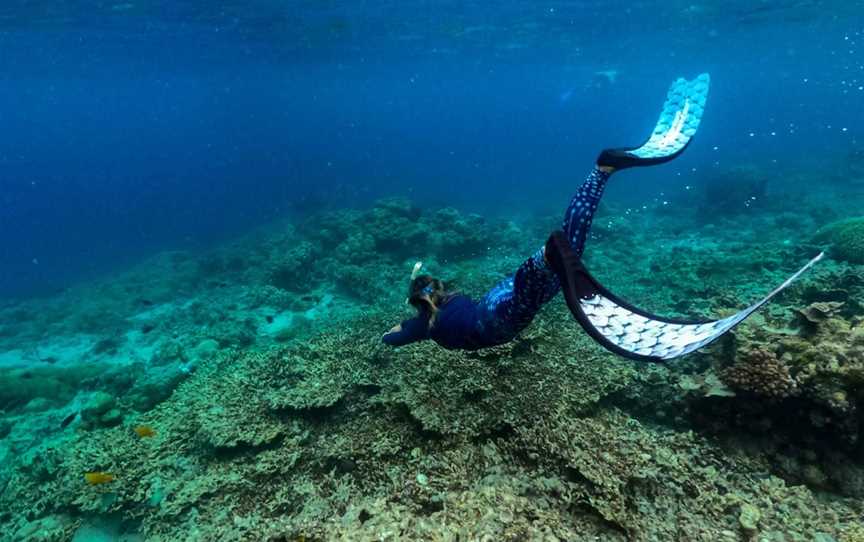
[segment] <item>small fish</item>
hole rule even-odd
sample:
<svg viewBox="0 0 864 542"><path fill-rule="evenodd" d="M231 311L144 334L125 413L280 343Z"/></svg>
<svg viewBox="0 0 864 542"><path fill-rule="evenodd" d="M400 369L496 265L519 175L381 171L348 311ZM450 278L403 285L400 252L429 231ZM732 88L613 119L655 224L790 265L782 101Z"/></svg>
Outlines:
<svg viewBox="0 0 864 542"><path fill-rule="evenodd" d="M63 429L70 425L78 416L78 414L80 413L76 412L69 415L65 418L63 420L60 425L60 428Z"/></svg>
<svg viewBox="0 0 864 542"><path fill-rule="evenodd" d="M146 438L153 437L156 432L151 426L147 425L139 425L133 429L136 434L141 438Z"/></svg>
<svg viewBox="0 0 864 542"><path fill-rule="evenodd" d="M113 474L100 471L95 471L91 472L84 473L84 478L87 483L91 485L98 485L107 483L112 482L115 478Z"/></svg>

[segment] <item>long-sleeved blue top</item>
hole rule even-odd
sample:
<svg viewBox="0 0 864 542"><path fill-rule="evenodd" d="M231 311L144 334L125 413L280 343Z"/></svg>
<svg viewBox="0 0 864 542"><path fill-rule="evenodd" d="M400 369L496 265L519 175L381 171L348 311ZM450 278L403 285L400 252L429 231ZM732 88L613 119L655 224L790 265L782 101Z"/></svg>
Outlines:
<svg viewBox="0 0 864 542"><path fill-rule="evenodd" d="M385 334L382 340L387 344L393 346L401 346L426 339L430 339L446 349L455 349L474 350L498 344L498 342L490 342L490 338L484 336L481 314L482 310L476 303L466 296L462 295L456 295L450 299L439 308L433 325L429 325L430 313L424 312L415 317L401 322L401 330Z"/></svg>

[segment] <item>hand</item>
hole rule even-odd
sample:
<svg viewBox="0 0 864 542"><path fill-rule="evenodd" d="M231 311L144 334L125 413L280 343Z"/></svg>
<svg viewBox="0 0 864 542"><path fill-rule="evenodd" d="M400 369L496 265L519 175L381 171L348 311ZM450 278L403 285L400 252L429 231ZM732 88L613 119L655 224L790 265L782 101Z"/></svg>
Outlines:
<svg viewBox="0 0 864 542"><path fill-rule="evenodd" d="M401 324L398 324L392 328L382 336L382 338L387 336L388 335L393 333L397 333L402 331Z"/></svg>

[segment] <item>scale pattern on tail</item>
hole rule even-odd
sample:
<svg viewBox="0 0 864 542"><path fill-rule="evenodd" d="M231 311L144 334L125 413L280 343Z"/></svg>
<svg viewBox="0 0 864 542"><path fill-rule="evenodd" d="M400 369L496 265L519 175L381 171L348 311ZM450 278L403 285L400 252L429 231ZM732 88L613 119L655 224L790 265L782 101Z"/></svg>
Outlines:
<svg viewBox="0 0 864 542"><path fill-rule="evenodd" d="M704 322L678 322L650 315L646 312L630 307L625 307L599 292L580 300L579 306L589 324L610 344L632 354L662 360L672 359L692 352L712 342L737 325L788 286L803 273L824 256L820 253L786 281L758 302L734 315L720 320Z"/></svg>
<svg viewBox="0 0 864 542"><path fill-rule="evenodd" d="M628 152L636 157L649 159L670 156L681 150L695 134L702 118L707 97L710 81L708 73L700 75L692 81L688 81L682 78L677 79L670 87L659 118L650 138L640 147Z"/></svg>

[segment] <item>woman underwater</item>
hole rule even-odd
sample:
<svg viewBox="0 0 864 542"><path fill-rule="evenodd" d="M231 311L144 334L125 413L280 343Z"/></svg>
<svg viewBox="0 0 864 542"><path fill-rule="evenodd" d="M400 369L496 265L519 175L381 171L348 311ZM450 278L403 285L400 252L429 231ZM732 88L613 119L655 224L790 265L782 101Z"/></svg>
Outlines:
<svg viewBox="0 0 864 542"><path fill-rule="evenodd" d="M590 336L610 351L629 358L651 361L667 360L690 353L712 342L737 325L782 290L822 257L821 253L762 300L735 315L717 321L685 321L654 316L627 303L604 288L590 275L580 260L592 220L607 181L615 171L632 167L655 165L670 161L682 153L695 135L701 120L709 88L709 74L702 74L690 82L679 78L671 86L653 133L640 147L602 150L589 176L573 197L565 214L562 229L552 233L544 247L524 262L513 275L501 281L476 303L464 295L447 292L442 281L426 275L418 275L420 264L415 265L410 284L408 301L417 309L417 316L403 322L384 334L382 340L391 346L400 346L430 338L446 349L475 350L508 342L529 325L541 307L562 290L569 310Z"/></svg>

